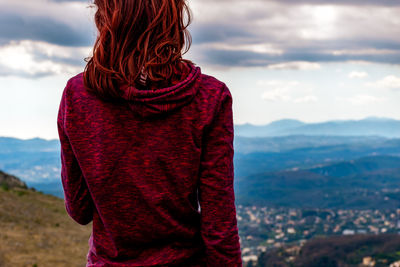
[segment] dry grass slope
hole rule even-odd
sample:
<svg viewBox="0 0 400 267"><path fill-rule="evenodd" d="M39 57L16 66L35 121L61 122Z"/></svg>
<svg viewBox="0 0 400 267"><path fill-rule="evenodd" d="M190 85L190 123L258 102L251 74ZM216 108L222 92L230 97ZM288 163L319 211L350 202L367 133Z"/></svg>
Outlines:
<svg viewBox="0 0 400 267"><path fill-rule="evenodd" d="M63 199L24 188L2 186L0 189L0 267L19 266L39 267L54 266L61 267L65 266L72 267L81 267L86 265L86 257L88 250L88 241L92 227L92 223L84 226L78 224L70 218L66 212Z"/></svg>

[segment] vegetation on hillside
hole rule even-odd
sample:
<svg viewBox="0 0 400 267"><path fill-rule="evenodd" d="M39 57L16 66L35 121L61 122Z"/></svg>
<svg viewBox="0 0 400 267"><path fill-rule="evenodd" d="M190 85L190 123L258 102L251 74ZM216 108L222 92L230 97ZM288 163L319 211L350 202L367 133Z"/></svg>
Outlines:
<svg viewBox="0 0 400 267"><path fill-rule="evenodd" d="M43 267L50 266L64 267L85 266L88 249L88 241L91 231L91 223L85 226L79 225L70 218L66 212L63 199L34 190L18 186L14 183L6 183L3 179L0 190L0 266L4 267L11 266Z"/></svg>
<svg viewBox="0 0 400 267"><path fill-rule="evenodd" d="M283 247L262 253L259 258L256 264L249 264L254 267L272 267L274 266L285 267L351 267L360 266L364 259L373 261L375 267L379 267L388 266L392 263L400 260L400 236L397 234L381 234L377 235L360 235L340 236L322 237L311 240L305 243L299 251L289 247Z"/></svg>

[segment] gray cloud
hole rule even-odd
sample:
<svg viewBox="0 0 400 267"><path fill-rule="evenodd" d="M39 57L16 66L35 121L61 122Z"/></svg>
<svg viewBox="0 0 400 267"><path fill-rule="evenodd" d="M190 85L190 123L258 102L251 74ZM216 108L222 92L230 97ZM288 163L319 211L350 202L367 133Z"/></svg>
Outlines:
<svg viewBox="0 0 400 267"><path fill-rule="evenodd" d="M274 62L263 54L244 50L238 51L231 51L215 49L209 49L204 52L200 60L206 63L214 65L233 66L254 66L267 65Z"/></svg>
<svg viewBox="0 0 400 267"><path fill-rule="evenodd" d="M12 70L4 66L1 66L0 64L0 76L17 76L27 78L32 78L37 79L35 78L40 78L53 75L55 73L50 71L37 72L33 74L30 74L24 71L16 70Z"/></svg>
<svg viewBox="0 0 400 267"><path fill-rule="evenodd" d="M323 62L334 62L356 60L393 64L400 64L400 30L398 26L400 22L397 15L400 11L400 1L388 0L377 1L367 0L341 0L333 1L311 0L287 0L277 1L250 0L245 2L241 0L228 0L212 1L213 9L209 8L211 0L193 0L193 4L194 20L189 29L193 38L192 52L196 62L222 66L265 66L294 61ZM21 9L22 2L7 0L11 5L0 4L0 48L12 41L26 40L41 41L65 47L73 47L92 46L94 42L93 30L95 29L84 3L90 4L93 0L54 0L46 1L32 0L26 9ZM39 51L31 51L34 59L40 61L49 60L57 64L64 64L80 67L84 65L82 54L73 54L69 57L45 54ZM80 8L69 4L69 1L83 3ZM322 10L312 10L313 7L322 7ZM3 67L0 74L8 72Z"/></svg>
<svg viewBox="0 0 400 267"><path fill-rule="evenodd" d="M80 55L76 55L75 57L63 57L59 55L56 54L51 56L40 51L36 50L33 55L33 59L36 61L44 61L48 60L54 62L52 63L67 64L73 66L83 67L87 64L84 60L84 56Z"/></svg>
<svg viewBox="0 0 400 267"><path fill-rule="evenodd" d="M197 3L195 16L196 20L191 31L195 41L193 48L193 53L198 61L221 66L263 66L291 61L328 62L351 61L364 61L393 64L400 64L400 30L399 26L400 1L340 1L294 0L273 1L251 0L245 6L242 1L234 0L227 1L221 0L213 6L214 11L210 11L206 4Z"/></svg>
<svg viewBox="0 0 400 267"><path fill-rule="evenodd" d="M197 44L199 44L219 41L223 42L228 40L235 39L240 39L242 40L255 38L256 36L250 33L250 32L243 28L236 27L232 25L220 24L221 25L209 23L210 24L206 24L194 25L190 30L197 34L193 36L193 41Z"/></svg>
<svg viewBox="0 0 400 267"><path fill-rule="evenodd" d="M34 0L27 2L20 0L5 0L0 3L0 76L14 75L33 78L41 77L61 73L72 73L83 68L85 64L84 58L89 55L85 52L93 45L95 38L95 27L91 21L91 10L86 8L90 5L90 1L60 1ZM18 63L18 60L24 60L24 64ZM17 64L12 63L14 57Z"/></svg>
<svg viewBox="0 0 400 267"><path fill-rule="evenodd" d="M352 5L363 6L367 5L378 6L400 6L400 2L396 0L343 0L337 0L333 1L319 0L274 0L285 4L308 4L329 5Z"/></svg>
<svg viewBox="0 0 400 267"><path fill-rule="evenodd" d="M90 47L74 47L62 46L41 41L25 40L20 41L13 41L0 47L0 76L16 75L31 78L35 78L57 74L73 74L82 71L86 63L83 59L90 55Z"/></svg>
<svg viewBox="0 0 400 267"><path fill-rule="evenodd" d="M267 0L270 2L276 2L280 4L289 5L305 4L316 5L346 5L365 6L369 5L370 6L400 6L400 2L396 0ZM235 1L240 1L238 0L219 0L219 2L227 3L231 3ZM247 0L248 3L256 2L260 0ZM201 0L204 2L215 2L212 0Z"/></svg>
<svg viewBox="0 0 400 267"><path fill-rule="evenodd" d="M215 49L208 49L201 53L203 56L198 58L201 61L208 64L223 66L267 66L277 64L284 62L300 61L313 62L332 62L355 61L366 61L380 63L399 64L400 60L400 52L395 54L385 55L372 55L368 54L348 55L345 54L341 55L334 55L317 51L313 52L299 50L285 53L281 55L271 55L243 50L235 51L231 51Z"/></svg>
<svg viewBox="0 0 400 267"><path fill-rule="evenodd" d="M18 14L6 14L0 11L0 38L3 44L4 43L10 40L23 40L27 39L46 42L60 45L71 46L85 46L90 45L94 42L89 34L90 32L88 27L84 27L80 30L74 29L68 25L62 23L51 18L43 17L26 16Z"/></svg>

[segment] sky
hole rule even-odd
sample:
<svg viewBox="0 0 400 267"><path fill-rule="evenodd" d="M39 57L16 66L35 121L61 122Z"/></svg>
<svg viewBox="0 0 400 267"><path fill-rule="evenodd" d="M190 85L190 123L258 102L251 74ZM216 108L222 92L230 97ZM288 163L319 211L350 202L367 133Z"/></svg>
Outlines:
<svg viewBox="0 0 400 267"><path fill-rule="evenodd" d="M233 96L234 124L249 123L259 125L286 118L296 119L306 122L320 122L330 120L362 119L370 116L400 119L400 4L398 0L338 0L334 1L318 0L188 0L193 16L193 21L189 28L193 39L192 47L184 57L190 59L200 66L203 73L213 76L227 84ZM88 0L79 1L57 0L0 0L0 135L25 139L37 137L48 139L58 139L56 120L62 92L68 79L83 71L85 64L84 58L89 56L97 33L93 21L95 9Z"/></svg>

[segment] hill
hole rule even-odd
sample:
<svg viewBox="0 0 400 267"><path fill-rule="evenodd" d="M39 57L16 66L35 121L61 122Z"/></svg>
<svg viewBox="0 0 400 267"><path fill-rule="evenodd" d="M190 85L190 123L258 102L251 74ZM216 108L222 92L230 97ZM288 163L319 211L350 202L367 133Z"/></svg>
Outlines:
<svg viewBox="0 0 400 267"><path fill-rule="evenodd" d="M15 176L13 175L8 174L0 170L0 187L6 188L5 189L18 187L27 189L27 187L26 183L25 183Z"/></svg>
<svg viewBox="0 0 400 267"><path fill-rule="evenodd" d="M275 121L265 125L255 125L247 123L240 125L235 125L235 133L239 136L253 137L270 136L280 135L280 132L282 132L305 125L306 123L302 122L298 120L288 119L284 119L282 120Z"/></svg>
<svg viewBox="0 0 400 267"><path fill-rule="evenodd" d="M400 204L400 190L397 186L400 182L400 157L390 156L370 156L348 161L338 162L308 169L268 172L256 174L241 178L236 181L235 188L237 202L244 205L250 205L255 204L302 208L363 209L397 209Z"/></svg>
<svg viewBox="0 0 400 267"><path fill-rule="evenodd" d="M71 219L66 212L63 199L50 195L44 194L31 188L26 188L20 180L15 176L10 179L3 179L3 183L0 189L0 266L37 266L41 267L52 266L68 267L73 266L84 266L86 262L86 255L88 251L88 241L91 231L91 223L85 226L80 225ZM11 177L1 171L0 180L2 176Z"/></svg>
<svg viewBox="0 0 400 267"><path fill-rule="evenodd" d="M235 125L235 132L237 136L254 137L281 136L294 135L329 135L352 136L380 136L392 138L400 138L400 121L395 119L383 118L369 117L361 120L339 120L315 123L305 123L297 120L283 119L285 120L275 121L266 125L255 125L249 124Z"/></svg>
<svg viewBox="0 0 400 267"><path fill-rule="evenodd" d="M234 143L235 153L234 158L235 180L240 180L244 177L261 173L283 170L312 168L320 164L327 164L339 161L347 161L358 158L373 155L400 155L400 139L393 139L377 136L325 136L292 135L288 136L264 137L247 137L235 136ZM29 186L50 194L63 198L63 193L60 175L61 164L58 140L31 139L27 140L0 137L0 168L19 177Z"/></svg>
<svg viewBox="0 0 400 267"><path fill-rule="evenodd" d="M257 152L270 152L279 153L296 149L305 148L316 148L324 146L350 145L355 146L382 146L393 140L384 137L376 136L337 136L333 135L327 136L320 136L316 135L312 136L306 135L292 135L288 136L262 137L251 137L235 136L234 141L235 153L246 154Z"/></svg>
<svg viewBox="0 0 400 267"><path fill-rule="evenodd" d="M397 234L381 234L377 235L362 235L340 236L322 237L316 238L306 242L299 250L287 248L280 248L270 251L262 253L259 258L257 263L252 266L263 267L271 266L288 267L351 267L366 266L361 264L364 258L371 257L371 260L375 262L373 266L379 267L388 266L392 263L400 260L400 236Z"/></svg>
<svg viewBox="0 0 400 267"><path fill-rule="evenodd" d="M347 161L362 157L374 155L395 155L400 156L400 139L391 139L367 137L362 137L353 139L349 137L338 138L334 137L304 136L287 136L289 137L261 138L265 143L265 145L260 144L263 141L253 140L246 140L247 144L240 144L241 140L238 140L239 144L234 157L236 179L239 180L246 176L267 172L291 169L293 168L302 169L312 168L319 164L330 164L340 161ZM255 151L257 144L259 151Z"/></svg>

